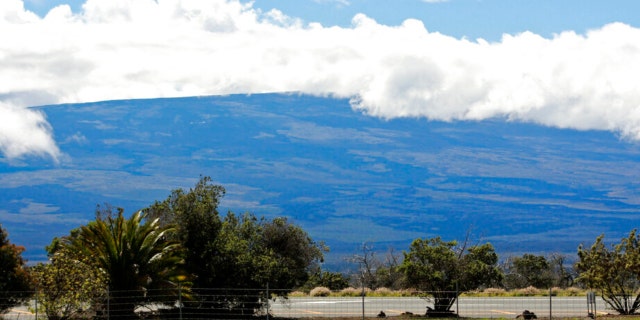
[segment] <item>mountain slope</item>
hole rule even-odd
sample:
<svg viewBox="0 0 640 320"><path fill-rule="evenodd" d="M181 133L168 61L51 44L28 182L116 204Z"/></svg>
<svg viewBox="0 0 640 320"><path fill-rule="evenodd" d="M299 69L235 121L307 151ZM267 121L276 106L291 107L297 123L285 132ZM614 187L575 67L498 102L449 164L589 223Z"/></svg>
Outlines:
<svg viewBox="0 0 640 320"><path fill-rule="evenodd" d="M39 159L5 160L0 163L0 222L9 231L12 242L27 246L26 257L32 261L44 260L43 247L57 237L93 218L94 205L107 202L133 212L167 196L172 188L191 187L201 175L208 175L228 189L222 207L237 212L249 211L270 217L284 215L301 225L317 240L323 240L331 247L328 264L339 264L343 256L356 253L360 244L370 242L381 252L391 246L404 251L413 238L439 235L446 239L461 239L470 230L474 239L492 242L503 256L525 252L574 254L579 243L590 243L602 232L615 241L639 224L637 184L640 150L635 142L623 141L607 132L565 130L497 120L478 122L437 122L424 119L379 119L353 111L346 100L282 94L114 101L42 107L55 131L57 141L66 156L58 165Z"/></svg>

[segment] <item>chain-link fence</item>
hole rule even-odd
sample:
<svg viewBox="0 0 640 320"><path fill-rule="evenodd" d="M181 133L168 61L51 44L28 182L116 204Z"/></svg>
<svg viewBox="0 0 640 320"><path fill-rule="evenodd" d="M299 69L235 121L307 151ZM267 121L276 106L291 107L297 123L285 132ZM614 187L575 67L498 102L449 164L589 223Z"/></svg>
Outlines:
<svg viewBox="0 0 640 320"><path fill-rule="evenodd" d="M47 301L41 291L25 304L11 308L3 315L3 319L52 319L54 314L59 317L63 315L78 319L137 319L248 319L260 315L263 319L278 318L369 318L398 316L402 314L425 315L428 309L435 308L432 294L421 292L413 292L409 295L398 295L378 296L370 292L360 295L345 296L338 292L331 293L327 296L311 296L299 293L287 298L276 298L273 292L285 290L269 290L265 288L252 290L246 289L193 289L170 294L161 291L111 292L105 291L101 298L91 301ZM450 309L452 315L467 318L515 318L525 311L535 314L537 318L557 318L597 316L610 312L601 298L595 297L592 305L586 296L563 297L551 295L544 296L496 297L478 297L462 296L454 302Z"/></svg>

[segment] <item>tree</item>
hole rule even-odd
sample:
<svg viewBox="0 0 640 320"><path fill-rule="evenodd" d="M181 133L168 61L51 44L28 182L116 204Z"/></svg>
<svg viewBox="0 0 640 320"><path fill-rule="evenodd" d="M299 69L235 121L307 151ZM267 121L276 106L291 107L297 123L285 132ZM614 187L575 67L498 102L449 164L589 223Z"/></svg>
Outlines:
<svg viewBox="0 0 640 320"><path fill-rule="evenodd" d="M376 271L381 265L380 261L376 258L376 253L373 249L373 245L365 242L362 245L360 249L362 253L356 254L349 258L350 262L358 264L359 271L354 280L360 286L372 289L377 289L377 282Z"/></svg>
<svg viewBox="0 0 640 320"><path fill-rule="evenodd" d="M323 243L317 243L300 227L289 222L287 218L283 217L278 217L271 220L264 219L260 220L261 232L258 236L259 245L256 249L262 250L258 253L271 260L269 267L266 282L277 288L291 289L300 286L306 282L312 270L314 270L323 259L323 253L329 250ZM279 294L286 294L285 290Z"/></svg>
<svg viewBox="0 0 640 320"><path fill-rule="evenodd" d="M210 177L201 177L200 181L192 188L187 191L180 189L174 190L166 200L155 203L147 209L150 215L170 224L178 226L177 238L187 251L185 258L187 270L193 277L193 286L194 300L186 303L185 310L189 317L206 318L224 317L229 318L237 317L244 318L262 309L265 302L263 288L270 287L270 294L284 296L291 289L305 283L311 270L321 261L326 248L323 244L314 242L303 229L290 223L286 218L277 218L270 220L248 213L238 216L230 211L223 219L218 212L218 205L225 192L225 188L212 184ZM215 294L211 288L217 288Z"/></svg>
<svg viewBox="0 0 640 320"><path fill-rule="evenodd" d="M225 272L232 272L233 268L226 268L230 265L224 262L228 257L222 254L230 250L225 250L225 243L218 240L222 227L222 221L218 212L218 205L225 192L223 187L212 184L210 177L202 177L193 188L188 190L176 189L163 201L157 201L145 210L151 219L157 219L164 225L176 225L175 239L180 242L185 249L185 269L188 274L192 275L194 300L185 303L185 313L191 316L203 317L206 315L199 315L198 310L206 308L213 309L218 296L210 293L209 288L221 288L226 277Z"/></svg>
<svg viewBox="0 0 640 320"><path fill-rule="evenodd" d="M39 305L50 320L83 319L90 318L96 315L96 310L105 299L107 283L106 274L94 265L92 265L90 257L78 255L64 247L59 247L59 240L57 237L48 248L50 262L46 264L41 263L33 267L31 271L38 290L37 296Z"/></svg>
<svg viewBox="0 0 640 320"><path fill-rule="evenodd" d="M553 275L551 266L545 257L540 255L525 254L520 257L513 257L507 260L504 283L507 288L522 288L530 286L538 288L549 288L553 283Z"/></svg>
<svg viewBox="0 0 640 320"><path fill-rule="evenodd" d="M434 301L434 308L427 313L434 315L446 315L451 314L451 308L460 293L478 288L484 285L491 285L501 280L502 274L497 266L498 258L492 245L488 243L467 248L467 240L462 246L458 246L458 241L445 242L439 237L434 238L416 239L411 243L409 251L404 253L404 260L400 268L404 274L408 284L432 296Z"/></svg>
<svg viewBox="0 0 640 320"><path fill-rule="evenodd" d="M264 290L268 285L270 295L284 297L292 289L303 285L308 279L311 272L323 258L324 246L316 243L299 227L292 224L285 218L276 218L272 220L257 217L249 213L239 216L229 212L223 221L221 231L216 241L220 249L217 257L211 257L215 262L215 271L218 275L215 288L231 288L225 300L214 302L218 314L224 310L228 310L226 317L237 317L244 318L264 308L265 299L259 298L265 294Z"/></svg>
<svg viewBox="0 0 640 320"><path fill-rule="evenodd" d="M548 259L553 279L553 285L557 287L566 288L572 286L574 281L575 276L574 271L571 267L567 268L565 265L566 256L556 253L551 255Z"/></svg>
<svg viewBox="0 0 640 320"><path fill-rule="evenodd" d="M170 237L174 229L170 226L160 226L159 220L147 220L144 212L137 212L128 219L124 217L122 208L118 208L117 214L97 215L96 220L72 232L70 236L63 239L65 245L68 250L90 258L90 262L106 274L109 286L109 313L112 317L120 319L136 318L135 309L139 306L152 303L176 304L180 281L186 277L183 271L183 252L179 243Z"/></svg>
<svg viewBox="0 0 640 320"><path fill-rule="evenodd" d="M215 287L216 278L225 276L216 274L216 265L213 259L218 256L220 249L218 244L213 240L218 239L223 224L218 212L218 205L226 190L221 186L212 184L210 177L202 177L195 186L187 191L180 189L176 189L162 202L157 201L145 210L151 219L158 219L162 225L175 225L176 231L173 235L174 239L180 242L185 249L185 259L188 272L197 276L193 281L193 288L210 288Z"/></svg>
<svg viewBox="0 0 640 320"><path fill-rule="evenodd" d="M25 248L11 243L8 238L8 234L0 224L0 313L4 313L11 308L25 301L32 293L32 288L30 278L26 268L25 261L21 255Z"/></svg>
<svg viewBox="0 0 640 320"><path fill-rule="evenodd" d="M402 273L398 271L399 263L399 255L395 252L393 248L389 248L383 261L379 259L373 245L365 242L360 246L361 253L355 254L348 258L349 262L357 264L359 270L357 275L352 278L352 285L357 286L364 286L371 289L377 289L383 287L393 289L399 289L402 285Z"/></svg>
<svg viewBox="0 0 640 320"><path fill-rule="evenodd" d="M316 271L312 272L309 276L309 278L305 284L302 288L305 290L310 290L316 287L325 287L331 290L340 290L349 287L349 279L342 273L338 272L334 272L323 270L317 267Z"/></svg>
<svg viewBox="0 0 640 320"><path fill-rule="evenodd" d="M390 247L387 252L385 258L384 262L378 267L376 271L376 275L378 287L383 287L395 290L402 288L403 282L403 274L399 271L400 263L400 258L402 257L397 254L394 248Z"/></svg>
<svg viewBox="0 0 640 320"><path fill-rule="evenodd" d="M640 306L640 293L636 290L640 284L640 236L633 229L627 238L623 238L620 243L608 246L604 242L604 235L599 236L590 248L586 248L580 245L578 249L579 260L576 264L576 268L579 273L578 280L590 287L601 291L603 300L611 307L621 314L634 314Z"/></svg>

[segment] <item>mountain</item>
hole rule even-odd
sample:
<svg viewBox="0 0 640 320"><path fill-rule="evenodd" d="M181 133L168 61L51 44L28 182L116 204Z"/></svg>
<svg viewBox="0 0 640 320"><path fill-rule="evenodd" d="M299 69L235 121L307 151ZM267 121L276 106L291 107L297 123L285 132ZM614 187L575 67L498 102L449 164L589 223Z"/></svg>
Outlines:
<svg viewBox="0 0 640 320"><path fill-rule="evenodd" d="M192 187L202 174L227 188L221 211L250 212L268 217L287 216L307 230L316 241L325 241L333 250L327 256L327 266L337 266L367 241L381 254L390 247L404 251L415 237L439 237L462 240L469 231L472 241L490 241L502 257L525 253L561 253L574 256L579 243L591 244L600 233L616 241L638 225L640 150L636 142L622 140L611 132L559 129L498 119L479 122L437 122L421 118L381 119L352 110L348 100L289 94L262 94L164 99L130 100L45 106L38 108L46 113L64 157L57 163L47 159L27 158L0 161L0 221L14 243L27 247L24 256L32 262L46 259L44 248L54 236L61 236L93 218L96 205L107 203L124 208L129 214L169 195L171 189Z"/></svg>

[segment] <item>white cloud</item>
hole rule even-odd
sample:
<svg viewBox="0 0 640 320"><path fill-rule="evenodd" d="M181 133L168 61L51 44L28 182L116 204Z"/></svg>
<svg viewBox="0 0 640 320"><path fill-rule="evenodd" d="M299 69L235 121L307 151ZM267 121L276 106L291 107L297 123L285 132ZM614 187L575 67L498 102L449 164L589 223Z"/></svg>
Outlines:
<svg viewBox="0 0 640 320"><path fill-rule="evenodd" d="M496 117L566 128L610 130L632 139L640 139L640 82L635 81L640 71L640 30L627 25L614 23L582 35L566 32L549 39L530 33L504 36L500 42L472 41L429 32L420 21L408 20L399 26L383 26L363 15L356 15L351 28L325 27L315 23L306 25L277 11L263 13L237 0L114 0L110 1L88 0L79 14L73 14L68 6L58 6L42 19L24 10L20 0L2 0L0 4L0 56L3 62L0 66L0 122L11 116L25 127L0 128L1 151L8 157L30 154L59 154L42 114L15 107L50 103L79 102L133 98L274 92L295 92L353 98L353 107L378 117L424 117L441 120L479 120Z"/></svg>
<svg viewBox="0 0 640 320"><path fill-rule="evenodd" d="M26 155L51 156L56 162L60 155L60 152L52 138L51 127L47 122L45 116L40 112L27 108L14 106L0 101L0 151L9 158L14 158Z"/></svg>
<svg viewBox="0 0 640 320"><path fill-rule="evenodd" d="M349 6L350 4L351 3L347 0L314 0L314 2L322 4L325 3L334 3L340 6Z"/></svg>

